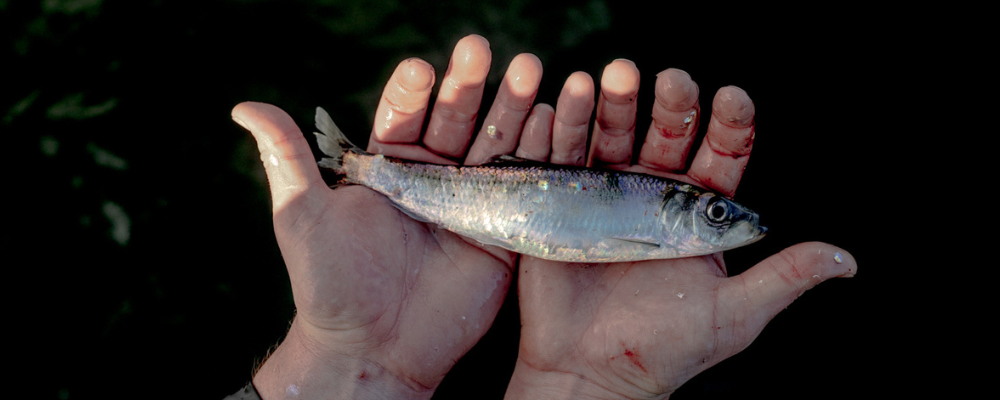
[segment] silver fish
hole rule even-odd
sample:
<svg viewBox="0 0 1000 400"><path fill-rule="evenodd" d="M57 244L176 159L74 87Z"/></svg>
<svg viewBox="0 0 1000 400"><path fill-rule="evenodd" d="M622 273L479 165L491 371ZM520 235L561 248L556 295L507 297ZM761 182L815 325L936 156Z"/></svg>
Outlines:
<svg viewBox="0 0 1000 400"><path fill-rule="evenodd" d="M502 156L490 163L479 166L454 166L410 162L367 152L351 144L323 108L317 108L316 123L321 133L316 133L320 150L328 156L318 163L344 177L341 183L360 184L386 195L398 209L416 220L433 223L455 233L518 253L550 260L570 262L616 262L687 257L715 253L755 242L764 236L766 228L759 226L756 213L715 193L683 182L644 174L553 165Z"/></svg>

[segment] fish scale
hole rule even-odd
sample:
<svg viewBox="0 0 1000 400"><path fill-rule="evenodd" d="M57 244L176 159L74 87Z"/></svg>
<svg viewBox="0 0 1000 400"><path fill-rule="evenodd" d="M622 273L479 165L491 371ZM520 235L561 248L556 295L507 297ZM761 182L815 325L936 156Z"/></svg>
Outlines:
<svg viewBox="0 0 1000 400"><path fill-rule="evenodd" d="M317 126L322 133L316 134L322 151L329 156L319 163L342 176L342 184L361 184L387 196L397 208L416 220L436 224L449 231L518 253L557 261L578 262L610 262L673 258L708 254L748 244L762 237L766 229L757 225L758 215L740 205L702 188L665 178L636 173L552 165L503 157L481 166L453 166L414 162L368 153L351 144L322 109L317 109ZM714 206L724 209L722 216L713 216L709 212Z"/></svg>

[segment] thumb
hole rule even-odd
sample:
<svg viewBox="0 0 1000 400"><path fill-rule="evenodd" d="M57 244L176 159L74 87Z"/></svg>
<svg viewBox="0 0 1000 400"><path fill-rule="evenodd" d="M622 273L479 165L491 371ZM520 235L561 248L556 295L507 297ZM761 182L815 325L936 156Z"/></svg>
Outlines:
<svg viewBox="0 0 1000 400"><path fill-rule="evenodd" d="M243 102L233 108L232 119L250 132L256 140L269 182L273 203L273 210L277 211L283 208L295 197L307 191L327 187L323 181L310 148L301 131L288 114L277 107L269 104L253 102Z"/></svg>
<svg viewBox="0 0 1000 400"><path fill-rule="evenodd" d="M723 291L729 299L734 313L734 320L739 321L755 336L779 312L784 309L807 290L830 278L839 277L853 277L858 269L855 259L847 251L828 244L817 242L810 242L791 246L764 260L734 279L729 279Z"/></svg>

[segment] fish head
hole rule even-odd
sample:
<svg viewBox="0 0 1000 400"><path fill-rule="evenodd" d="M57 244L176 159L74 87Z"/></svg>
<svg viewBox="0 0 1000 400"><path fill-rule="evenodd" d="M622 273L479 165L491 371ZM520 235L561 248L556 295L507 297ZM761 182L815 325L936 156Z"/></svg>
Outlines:
<svg viewBox="0 0 1000 400"><path fill-rule="evenodd" d="M682 254L689 255L710 254L743 246L760 240L767 233L767 228L759 225L759 214L718 194L707 191L692 190L677 193L674 201L668 201L666 206L673 208L673 213L669 212L663 214L668 217L663 223L670 228L667 233L670 237L667 241Z"/></svg>

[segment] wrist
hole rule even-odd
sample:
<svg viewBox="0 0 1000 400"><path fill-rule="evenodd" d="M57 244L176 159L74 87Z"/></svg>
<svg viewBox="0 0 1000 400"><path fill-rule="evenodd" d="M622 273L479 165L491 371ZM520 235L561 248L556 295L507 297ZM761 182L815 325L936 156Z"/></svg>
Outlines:
<svg viewBox="0 0 1000 400"><path fill-rule="evenodd" d="M642 398L665 399L669 398L669 394L656 395L643 392L623 393L613 390L613 384L604 383L589 379L580 373L538 369L518 358L515 368L505 395L505 400L520 399L625 399Z"/></svg>
<svg viewBox="0 0 1000 400"><path fill-rule="evenodd" d="M319 399L364 399L368 398L429 399L433 393L433 389L413 388L389 372L379 364L360 357L326 349L307 336L296 318L292 324L286 337L261 366L253 378L253 383L263 400L274 400L294 398L298 400Z"/></svg>

